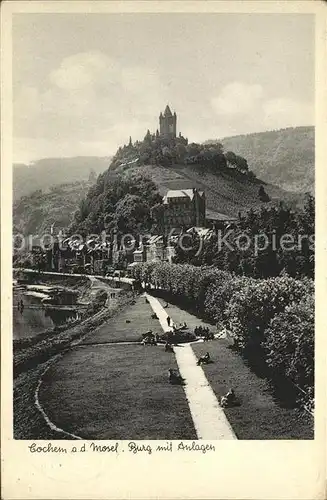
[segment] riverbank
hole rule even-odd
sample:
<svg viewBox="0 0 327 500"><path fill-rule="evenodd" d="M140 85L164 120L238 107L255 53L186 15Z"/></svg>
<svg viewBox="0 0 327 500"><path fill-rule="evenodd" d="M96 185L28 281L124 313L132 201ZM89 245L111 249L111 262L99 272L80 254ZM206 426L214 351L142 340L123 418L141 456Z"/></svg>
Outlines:
<svg viewBox="0 0 327 500"><path fill-rule="evenodd" d="M14 391L13 395L14 417L14 439L32 439L61 439L65 438L61 434L53 431L47 426L42 416L35 405L35 393L39 378L49 362L53 359L54 356L65 352L73 342L77 342L87 335L93 330L128 306L133 300L132 294L122 294L117 301L110 306L103 308L90 317L79 324L60 332L53 332L47 336L42 335L39 339L35 336L31 341L31 345L14 349Z"/></svg>
<svg viewBox="0 0 327 500"><path fill-rule="evenodd" d="M38 279L32 279L27 283L14 283L13 290L13 331L14 347L18 347L21 345L27 345L31 342L33 337L47 336L53 331L60 332L64 329L74 325L92 314L93 310L88 310L88 305L92 305L92 282L89 278L83 277L73 281L64 277L54 285L51 280L46 280L43 276L39 276ZM68 299L66 308L64 302L57 306L49 307L42 302L42 296L34 295L30 293L28 286L38 286L42 287L46 290L45 294L50 290L53 285L66 289L73 290L78 297L77 304L70 304Z"/></svg>

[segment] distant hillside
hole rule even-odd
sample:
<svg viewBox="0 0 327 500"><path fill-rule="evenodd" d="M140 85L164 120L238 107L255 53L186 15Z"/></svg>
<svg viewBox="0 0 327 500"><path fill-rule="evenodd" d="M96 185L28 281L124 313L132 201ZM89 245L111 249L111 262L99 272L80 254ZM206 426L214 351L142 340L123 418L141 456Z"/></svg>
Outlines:
<svg viewBox="0 0 327 500"><path fill-rule="evenodd" d="M52 158L42 159L30 165L18 164L13 164L13 197L15 201L22 196L27 195L38 189L48 189L56 185L78 181L88 180L91 171L95 172L96 176L107 169L111 161L111 157L93 157Z"/></svg>
<svg viewBox="0 0 327 500"><path fill-rule="evenodd" d="M315 137L314 127L297 127L295 128L288 128L276 131L273 131L228 137L218 141L223 144L225 152L230 150L246 159L249 165L249 169L253 171L257 177L267 182L278 185L284 189L291 191L314 193Z"/></svg>
<svg viewBox="0 0 327 500"><path fill-rule="evenodd" d="M68 227L71 222L74 213L78 207L80 202L86 195L89 189L93 183L86 181L77 182L55 186L49 190L45 191L38 190L28 196L24 196L14 203L13 208L13 223L14 233L32 234L32 235L48 233L52 224L56 224L54 228L57 233L59 229Z"/></svg>

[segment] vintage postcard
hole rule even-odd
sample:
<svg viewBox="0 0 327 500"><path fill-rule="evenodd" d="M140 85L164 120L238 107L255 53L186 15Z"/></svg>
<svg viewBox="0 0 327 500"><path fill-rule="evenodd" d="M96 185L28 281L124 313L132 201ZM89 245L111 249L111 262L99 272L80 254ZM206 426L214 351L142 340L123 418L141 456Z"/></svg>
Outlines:
<svg viewBox="0 0 327 500"><path fill-rule="evenodd" d="M2 4L2 455L2 499L214 498L325 499L325 383L324 296L325 292L326 160L326 6L319 2L166 2L16 1Z"/></svg>

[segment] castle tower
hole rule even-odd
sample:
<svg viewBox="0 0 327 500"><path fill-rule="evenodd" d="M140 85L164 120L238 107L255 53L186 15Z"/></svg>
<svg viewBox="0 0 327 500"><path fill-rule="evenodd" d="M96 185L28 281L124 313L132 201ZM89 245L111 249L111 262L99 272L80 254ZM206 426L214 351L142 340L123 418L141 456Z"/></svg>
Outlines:
<svg viewBox="0 0 327 500"><path fill-rule="evenodd" d="M172 113L168 105L167 105L165 109L164 114L160 113L159 119L160 131L160 136L164 137L169 139L176 138L176 131L177 117L176 113L172 114Z"/></svg>

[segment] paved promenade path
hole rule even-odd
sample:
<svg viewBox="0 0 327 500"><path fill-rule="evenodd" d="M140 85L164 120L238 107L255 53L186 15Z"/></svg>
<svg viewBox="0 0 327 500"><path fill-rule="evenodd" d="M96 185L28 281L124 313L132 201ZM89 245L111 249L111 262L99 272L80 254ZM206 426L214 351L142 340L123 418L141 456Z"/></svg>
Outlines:
<svg viewBox="0 0 327 500"><path fill-rule="evenodd" d="M184 387L198 439L217 440L228 440L237 439L227 419L223 410L219 404L217 399L208 382L201 366L197 366L197 360L190 344L182 344L173 348L181 376L184 378L186 383ZM158 299L147 294L146 296L151 306L158 317L164 331L173 330L168 327L167 320L168 314Z"/></svg>

